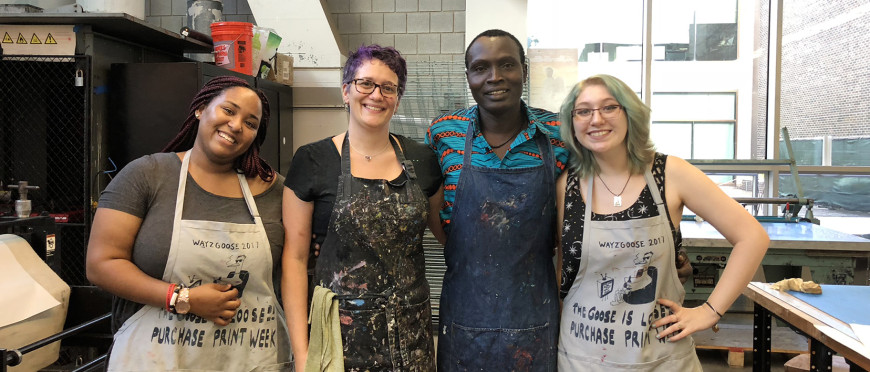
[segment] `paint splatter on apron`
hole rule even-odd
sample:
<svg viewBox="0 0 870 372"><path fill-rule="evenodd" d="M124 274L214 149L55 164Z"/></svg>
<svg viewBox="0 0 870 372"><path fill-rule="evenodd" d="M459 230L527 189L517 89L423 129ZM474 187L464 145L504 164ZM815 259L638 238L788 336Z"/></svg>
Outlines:
<svg viewBox="0 0 870 372"><path fill-rule="evenodd" d="M553 261L555 211L554 158L547 136L540 132L534 137L543 161L542 165L530 168L502 169L471 166L473 126L470 122L467 130L463 166L458 182L452 222L445 250L447 267L441 299L438 345L438 371L555 371L559 305Z"/></svg>
<svg viewBox="0 0 870 372"><path fill-rule="evenodd" d="M293 367L288 330L282 309L276 298L272 281L272 255L267 235L249 187L243 175L238 176L248 210L239 213L250 213L255 224L244 224L197 220L182 220L182 215L189 164L189 151L182 160L170 250L163 276L164 281L195 287L207 283L230 283L239 289L240 306L230 324L222 327L193 314L177 315L147 304L127 320L115 335L108 365L108 371L290 371Z"/></svg>
<svg viewBox="0 0 870 372"><path fill-rule="evenodd" d="M670 309L655 302L659 298L666 298L681 304L685 296L685 290L678 278L675 263L673 237L662 197L649 169L645 173L645 178L659 212L658 216L620 221L592 221L590 197L586 197L581 260L577 276L563 303L559 344L559 371L701 371L692 338L688 337L674 343L654 337L667 326L652 328L652 322L671 314ZM592 195L593 181L590 176L587 195Z"/></svg>
<svg viewBox="0 0 870 372"><path fill-rule="evenodd" d="M434 371L434 351L428 283L425 278L422 239L428 216L428 200L418 186L411 162L407 161L394 138L390 138L395 153L404 170L404 176L397 182L356 178L351 175L348 135L344 138L342 148L341 165L342 169L328 231L315 270L315 282L337 293L346 371Z"/></svg>

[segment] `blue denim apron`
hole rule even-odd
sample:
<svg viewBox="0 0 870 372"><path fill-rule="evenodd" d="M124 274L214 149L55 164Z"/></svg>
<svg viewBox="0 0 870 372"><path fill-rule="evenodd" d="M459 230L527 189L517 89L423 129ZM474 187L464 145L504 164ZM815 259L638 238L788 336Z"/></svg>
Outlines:
<svg viewBox="0 0 870 372"><path fill-rule="evenodd" d="M502 169L471 166L472 141L474 136L473 122L467 128L462 169L458 182L452 221L445 250L447 268L442 291L437 355L439 371L554 371L556 367L556 350L558 326L558 299L553 261L555 210L554 160L548 137L539 131L534 137L543 161L542 165L528 168Z"/></svg>

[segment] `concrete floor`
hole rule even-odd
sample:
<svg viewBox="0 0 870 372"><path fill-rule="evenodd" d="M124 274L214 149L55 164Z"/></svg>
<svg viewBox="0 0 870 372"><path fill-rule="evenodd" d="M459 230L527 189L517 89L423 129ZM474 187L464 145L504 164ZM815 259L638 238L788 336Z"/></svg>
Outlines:
<svg viewBox="0 0 870 372"><path fill-rule="evenodd" d="M752 371L752 352L748 352L744 353L744 367L731 367L728 363L728 350L718 350L698 349L696 350L704 372L733 372ZM751 313L744 313L728 312L720 323L720 325L751 325L753 317ZM787 354L773 353L771 356L771 372L784 372L784 364L798 354ZM437 333L434 338L437 346Z"/></svg>
<svg viewBox="0 0 870 372"><path fill-rule="evenodd" d="M752 371L752 352L745 353L744 367L730 367L728 364L728 352L724 350L696 350L701 362L704 372L727 372ZM784 364L795 355L785 354L772 354L771 371L776 372L784 371Z"/></svg>

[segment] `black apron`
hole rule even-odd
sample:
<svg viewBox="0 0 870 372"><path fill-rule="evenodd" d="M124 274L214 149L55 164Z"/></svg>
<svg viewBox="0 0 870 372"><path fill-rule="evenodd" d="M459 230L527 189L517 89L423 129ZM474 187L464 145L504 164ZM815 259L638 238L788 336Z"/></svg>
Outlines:
<svg viewBox="0 0 870 372"><path fill-rule="evenodd" d="M446 271L440 306L441 321L438 340L438 367L440 371L555 371L559 305L553 260L555 217L555 190L553 153L547 136L540 131L534 137L543 161L542 165L528 168L502 169L471 166L473 123L469 123L466 135L463 163L457 187L450 233L445 248Z"/></svg>
<svg viewBox="0 0 870 372"><path fill-rule="evenodd" d="M390 181L355 178L351 174L348 135L342 144L341 171L336 198L330 219L329 228L315 270L315 281L336 293L339 304L345 370L358 371L434 371L434 351L428 283L425 278L422 237L427 225L428 200L418 186L411 162L406 160L392 135L390 139L395 153L404 170L405 180L393 185Z"/></svg>

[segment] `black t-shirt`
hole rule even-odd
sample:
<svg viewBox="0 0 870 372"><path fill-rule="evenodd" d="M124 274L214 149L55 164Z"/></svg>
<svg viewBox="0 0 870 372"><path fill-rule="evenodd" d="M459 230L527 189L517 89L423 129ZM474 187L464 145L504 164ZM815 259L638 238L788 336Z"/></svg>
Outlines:
<svg viewBox="0 0 870 372"><path fill-rule="evenodd" d="M341 157L333 142L331 136L322 140L305 145L299 148L295 154L285 180L285 186L294 191L297 197L304 201L314 203L314 210L312 224L312 231L317 237L316 243L322 243L327 232L330 218L337 192L338 180L341 173ZM442 183L442 175L435 153L427 146L400 135L392 134L397 138L406 158L412 161L417 178L416 182L426 196L430 197L436 193ZM403 171L400 176L392 183L397 183L406 177Z"/></svg>

